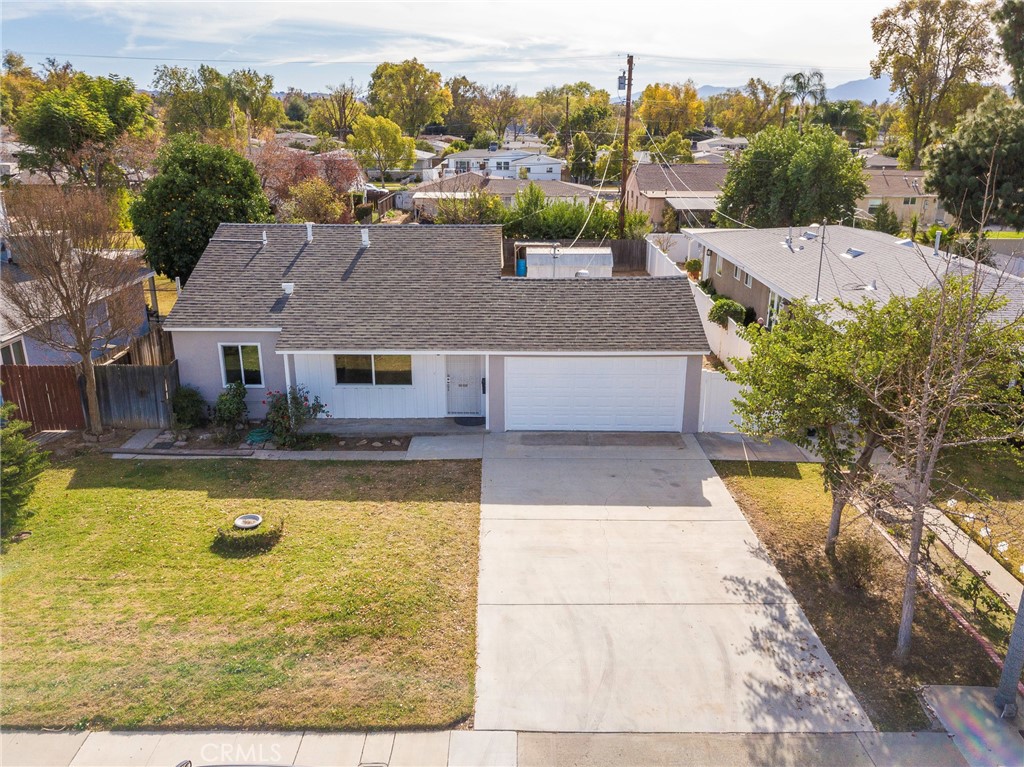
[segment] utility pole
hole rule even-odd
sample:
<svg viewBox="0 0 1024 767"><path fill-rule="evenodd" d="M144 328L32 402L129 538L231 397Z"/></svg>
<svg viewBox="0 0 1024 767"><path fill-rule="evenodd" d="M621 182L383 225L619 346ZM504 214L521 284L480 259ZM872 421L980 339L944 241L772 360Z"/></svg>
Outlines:
<svg viewBox="0 0 1024 767"><path fill-rule="evenodd" d="M618 236L620 240L624 238L626 195L626 184L630 166L631 155L629 145L631 109L631 95L633 72L633 57L630 53L627 57L626 105L625 110L624 133L620 193L620 203L618 225Z"/></svg>

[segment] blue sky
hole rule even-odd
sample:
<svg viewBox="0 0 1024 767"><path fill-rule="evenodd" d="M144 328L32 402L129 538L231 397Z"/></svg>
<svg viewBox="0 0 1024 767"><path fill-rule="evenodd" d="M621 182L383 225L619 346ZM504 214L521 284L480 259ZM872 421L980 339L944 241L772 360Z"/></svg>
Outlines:
<svg viewBox="0 0 1024 767"><path fill-rule="evenodd" d="M893 0L853 0L841 4L822 0L730 0L726 2L437 2L326 2L230 0L195 2L191 0L82 0L58 2L47 0L3 0L0 15L3 48L21 52L32 66L51 55L91 74L117 73L131 76L139 87L150 87L154 67L160 64L198 65L201 60L225 70L250 66L273 75L278 91L291 85L312 92L349 79L365 84L376 62L416 56L446 77L462 73L483 84L511 83L527 94L545 86L584 79L613 92L627 52L635 55L637 88L654 81L680 81L691 77L699 84L736 85L755 75L776 82L787 72L814 66L823 70L830 86L866 76L875 49L870 37L870 20Z"/></svg>

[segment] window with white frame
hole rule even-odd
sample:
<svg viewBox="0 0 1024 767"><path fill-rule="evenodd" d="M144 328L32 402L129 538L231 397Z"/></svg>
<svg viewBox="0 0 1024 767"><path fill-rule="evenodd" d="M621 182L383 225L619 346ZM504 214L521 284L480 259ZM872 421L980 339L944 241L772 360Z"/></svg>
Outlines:
<svg viewBox="0 0 1024 767"><path fill-rule="evenodd" d="M19 339L0 348L0 362L5 365L27 365L23 342Z"/></svg>
<svg viewBox="0 0 1024 767"><path fill-rule="evenodd" d="M734 279L738 281L741 279L741 275L742 271L738 266L739 265L734 265Z"/></svg>
<svg viewBox="0 0 1024 767"><path fill-rule="evenodd" d="M496 170L504 170L506 171L510 169L510 161L496 161Z"/></svg>
<svg viewBox="0 0 1024 767"><path fill-rule="evenodd" d="M723 274L724 264L724 259L719 253L715 258L716 267L715 268L715 272L717 276L721 276ZM713 257L715 255L712 253Z"/></svg>
<svg viewBox="0 0 1024 767"><path fill-rule="evenodd" d="M410 355L378 355L355 354L351 355L335 355L334 360L337 385L366 385L385 386L412 385L412 364Z"/></svg>
<svg viewBox="0 0 1024 767"><path fill-rule="evenodd" d="M470 164L468 160L455 160L455 168L457 172L466 172L469 170Z"/></svg>
<svg viewBox="0 0 1024 767"><path fill-rule="evenodd" d="M752 288L752 277L750 273L744 272L743 281L744 286L748 288Z"/></svg>
<svg viewBox="0 0 1024 767"><path fill-rule="evenodd" d="M223 378L225 387L233 383L243 383L247 388L262 387L263 383L260 347L259 344L220 344Z"/></svg>

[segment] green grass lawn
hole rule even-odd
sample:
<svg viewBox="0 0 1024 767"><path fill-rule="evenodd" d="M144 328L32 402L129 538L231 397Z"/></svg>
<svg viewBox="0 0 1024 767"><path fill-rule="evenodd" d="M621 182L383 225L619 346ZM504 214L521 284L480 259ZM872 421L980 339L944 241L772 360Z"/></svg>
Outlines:
<svg viewBox="0 0 1024 767"><path fill-rule="evenodd" d="M726 483L838 667L878 729L888 731L927 729L930 723L916 698L915 690L924 684L996 685L998 670L975 641L955 623L933 596L921 590L917 601L912 656L907 666L899 667L892 659L899 623L904 567L892 549L848 509L838 551L842 558L846 544L859 536L875 542L884 557L867 589L845 589L838 586L823 551L830 511L829 498L823 490L821 467L817 464L714 462L715 468Z"/></svg>
<svg viewBox="0 0 1024 767"><path fill-rule="evenodd" d="M31 502L37 513L26 525L32 536L8 546L2 557L3 697L0 714L3 726L85 726L117 728L301 728L444 727L467 718L473 710L480 462L364 463L217 461L118 461L93 453L57 463L44 476ZM226 557L210 551L215 529L233 514L264 511L284 514L284 536L273 550L247 557Z"/></svg>
<svg viewBox="0 0 1024 767"><path fill-rule="evenodd" d="M990 239L1017 239L1024 238L1024 232L1002 231L987 231L986 236Z"/></svg>
<svg viewBox="0 0 1024 767"><path fill-rule="evenodd" d="M162 275L156 275L155 280L157 295L157 300L160 316L165 317L169 314L175 303L177 298L177 291L174 281ZM151 296L148 285L144 285L145 298L147 305L152 308Z"/></svg>
<svg viewBox="0 0 1024 767"><path fill-rule="evenodd" d="M984 448L970 447L953 450L942 457L938 472L941 478L947 479L956 486L969 489L970 493L946 487L940 478L936 490L942 495L957 499L957 506L948 516L962 528L970 532L975 540L998 558L1005 568L1019 579L1024 581L1021 569L1024 565L1024 452L1005 444ZM1004 540L1008 545L1007 551L1001 555L994 547ZM987 526L989 537L981 535L980 531ZM966 515L974 515L973 521Z"/></svg>

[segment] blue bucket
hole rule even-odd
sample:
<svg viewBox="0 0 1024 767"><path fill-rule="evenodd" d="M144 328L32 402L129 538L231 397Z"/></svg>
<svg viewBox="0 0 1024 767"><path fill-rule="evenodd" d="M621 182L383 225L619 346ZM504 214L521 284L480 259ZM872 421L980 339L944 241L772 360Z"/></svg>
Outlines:
<svg viewBox="0 0 1024 767"><path fill-rule="evenodd" d="M516 273L515 271L517 277L526 277L527 273L527 264L526 259L517 259L516 262Z"/></svg>

